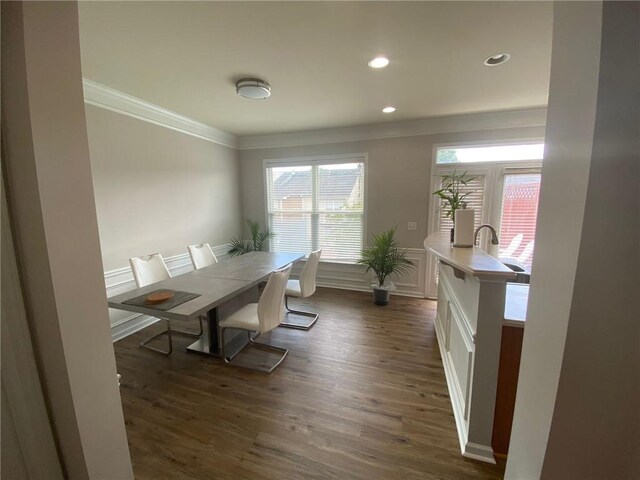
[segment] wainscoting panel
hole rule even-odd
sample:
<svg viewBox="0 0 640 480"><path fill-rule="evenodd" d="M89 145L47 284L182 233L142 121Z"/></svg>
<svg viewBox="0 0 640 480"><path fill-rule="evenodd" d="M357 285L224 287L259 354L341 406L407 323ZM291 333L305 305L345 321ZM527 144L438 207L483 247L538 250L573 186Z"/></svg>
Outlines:
<svg viewBox="0 0 640 480"><path fill-rule="evenodd" d="M425 249L418 249L412 248L407 250L407 258L413 262L415 266L407 275L397 278L393 280L397 287L396 294L421 298L426 298L427 257L428 253Z"/></svg>
<svg viewBox="0 0 640 480"><path fill-rule="evenodd" d="M317 285L323 287L360 291L371 291L371 285L375 282L372 274L365 275L365 269L363 265L322 262L318 266ZM427 250L410 248L407 251L407 258L415 263L415 267L407 275L391 278L397 288L391 294L421 298L426 298ZM304 263L299 261L292 271L292 277L296 278L300 273Z"/></svg>
<svg viewBox="0 0 640 480"><path fill-rule="evenodd" d="M477 359L477 350L475 330L476 323L468 319L468 313L474 309L466 308L473 303L468 301L474 293L478 295L477 281L466 281L474 277L467 276L464 282L456 279L451 268L440 263L439 269L438 302L436 323L436 334L441 353L461 449L464 456L494 464L493 451L490 444L485 444L469 441L470 427L473 412L471 406L473 399L472 380L474 376L474 366ZM452 287L453 282L458 282L455 291Z"/></svg>

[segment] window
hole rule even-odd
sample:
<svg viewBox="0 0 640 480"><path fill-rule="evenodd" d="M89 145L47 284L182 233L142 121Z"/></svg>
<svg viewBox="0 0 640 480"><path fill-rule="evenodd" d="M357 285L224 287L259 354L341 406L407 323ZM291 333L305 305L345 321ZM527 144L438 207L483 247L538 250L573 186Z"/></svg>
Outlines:
<svg viewBox="0 0 640 480"><path fill-rule="evenodd" d="M506 173L503 178L503 187L499 236L500 240L499 257L502 261L518 264L530 269L532 263L541 175L537 173Z"/></svg>
<svg viewBox="0 0 640 480"><path fill-rule="evenodd" d="M533 143L531 144L497 145L491 146L480 146L458 147L439 148L437 152L436 161L437 165L448 164L471 163L491 163L509 161L543 160L544 143Z"/></svg>
<svg viewBox="0 0 640 480"><path fill-rule="evenodd" d="M475 227L485 223L493 225L498 232L500 245L496 247L490 244L490 236L487 230L483 230L478 239L479 246L501 260L530 269L533 261L534 242L544 142L529 142L519 144L456 146L449 146L437 148L434 161L431 193L442 186L442 177L455 172L477 178L466 186L466 190L472 193L466 198L468 207L475 209ZM449 232L454 223L440 210L440 199L431 196L430 232L440 231ZM437 297L437 270L435 262L431 263L427 280L428 297Z"/></svg>
<svg viewBox="0 0 640 480"><path fill-rule="evenodd" d="M324 260L343 262L356 262L363 247L364 223L364 186L365 163L363 156L339 160L323 159L304 162L266 162L267 205L268 225L277 234L271 242L271 250L277 252L309 252L322 247Z"/></svg>

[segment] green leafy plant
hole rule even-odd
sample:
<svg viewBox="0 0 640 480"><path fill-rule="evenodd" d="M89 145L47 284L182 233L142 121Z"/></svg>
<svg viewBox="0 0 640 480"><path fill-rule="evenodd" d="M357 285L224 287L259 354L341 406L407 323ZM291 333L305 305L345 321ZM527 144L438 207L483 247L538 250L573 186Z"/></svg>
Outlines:
<svg viewBox="0 0 640 480"><path fill-rule="evenodd" d="M397 245L395 234L397 227L394 227L380 234L373 234L373 244L361 252L362 257L357 263L367 266L366 272L374 271L377 281L379 287L384 287L387 277L392 274L407 274L415 265L411 261L406 258L407 253L407 249L400 249Z"/></svg>
<svg viewBox="0 0 640 480"><path fill-rule="evenodd" d="M249 220L247 220L251 236L251 240L247 240L236 238L231 239L229 243L230 247L227 253L230 256L239 256L254 251L266 251L268 248L268 242L275 236L275 232L268 228L261 232L259 223Z"/></svg>
<svg viewBox="0 0 640 480"><path fill-rule="evenodd" d="M466 171L459 174L454 170L452 174L442 176L441 188L432 193L441 199L442 203L440 210L444 212L446 218L451 218L454 223L456 210L466 208L466 197L475 192L464 189L468 184L478 178L477 176L468 176Z"/></svg>

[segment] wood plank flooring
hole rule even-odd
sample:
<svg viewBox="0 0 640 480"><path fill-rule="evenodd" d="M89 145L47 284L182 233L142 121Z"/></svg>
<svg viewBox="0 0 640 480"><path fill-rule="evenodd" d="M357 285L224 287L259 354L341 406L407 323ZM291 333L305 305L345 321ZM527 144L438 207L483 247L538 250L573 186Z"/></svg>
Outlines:
<svg viewBox="0 0 640 480"><path fill-rule="evenodd" d="M292 302L292 307L321 313L316 326L308 332L279 328L260 339L291 349L282 366L269 375L224 365L220 360L185 352L183 348L194 340L176 336L173 356L165 357L138 347L138 342L161 327L155 325L114 344L115 349L127 431L136 479L443 479L502 478L504 468L462 458L434 329L435 302L394 296L387 308L372 305L371 294L320 288L312 298Z"/></svg>

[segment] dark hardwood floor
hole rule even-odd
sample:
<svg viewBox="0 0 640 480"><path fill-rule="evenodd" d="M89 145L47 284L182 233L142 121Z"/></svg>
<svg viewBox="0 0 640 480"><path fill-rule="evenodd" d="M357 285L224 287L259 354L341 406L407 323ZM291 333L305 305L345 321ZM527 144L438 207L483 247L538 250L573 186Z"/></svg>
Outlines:
<svg viewBox="0 0 640 480"><path fill-rule="evenodd" d="M297 307L321 313L316 326L308 332L280 328L260 338L291 349L282 366L269 375L224 365L220 360L186 352L183 348L194 340L177 336L172 357L164 357L139 347L138 342L161 327L154 325L115 344L118 371L122 374L121 395L136 479L385 479L441 479L502 478L504 468L462 458L434 329L435 302L395 296L387 308L372 305L371 294L320 288L312 298L291 303Z"/></svg>

